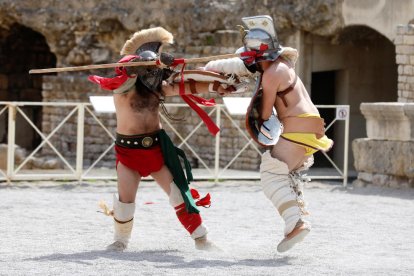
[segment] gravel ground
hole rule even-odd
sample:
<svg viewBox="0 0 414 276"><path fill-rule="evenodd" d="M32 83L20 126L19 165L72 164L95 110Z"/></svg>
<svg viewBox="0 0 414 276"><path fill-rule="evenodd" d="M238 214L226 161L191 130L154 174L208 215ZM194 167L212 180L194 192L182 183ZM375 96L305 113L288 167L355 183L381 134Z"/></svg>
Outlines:
<svg viewBox="0 0 414 276"><path fill-rule="evenodd" d="M345 189L337 183L312 182L306 187L305 196L309 204L313 229L305 240L288 252L281 254L276 251L276 246L282 238L283 228L282 221L262 192L258 181L197 182L193 185L203 194L211 192L213 203L212 208L202 209L202 216L210 231L210 237L224 251L220 252L205 252L196 250L191 239L178 222L166 196L153 181L142 182L138 195L134 229L128 250L121 253L106 252L104 247L112 241L112 219L97 212L99 200L105 200L112 206L112 194L116 192L116 182L91 182L80 185L68 182L21 182L10 184L0 183L0 275L233 275L413 275L414 267L413 259L414 247L413 231L414 219L414 190L398 190L386 188L370 187Z"/></svg>

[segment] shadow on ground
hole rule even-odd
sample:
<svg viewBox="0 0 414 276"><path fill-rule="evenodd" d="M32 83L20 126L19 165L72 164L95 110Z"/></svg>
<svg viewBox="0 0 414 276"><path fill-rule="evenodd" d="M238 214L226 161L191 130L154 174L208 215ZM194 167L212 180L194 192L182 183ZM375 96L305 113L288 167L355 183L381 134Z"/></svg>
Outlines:
<svg viewBox="0 0 414 276"><path fill-rule="evenodd" d="M91 261L102 258L124 261L139 262L145 262L159 263L164 268L178 269L189 268L227 267L243 265L241 266L258 267L278 267L290 265L290 257L286 256L277 256L273 259L247 259L231 261L225 261L221 258L213 259L198 259L189 261L185 261L184 257L175 255L179 250L148 250L137 252L112 252L104 250L94 250L96 251L91 251L67 254L54 254L31 258L24 259L24 261L50 261L71 262L86 265L93 265L87 261Z"/></svg>

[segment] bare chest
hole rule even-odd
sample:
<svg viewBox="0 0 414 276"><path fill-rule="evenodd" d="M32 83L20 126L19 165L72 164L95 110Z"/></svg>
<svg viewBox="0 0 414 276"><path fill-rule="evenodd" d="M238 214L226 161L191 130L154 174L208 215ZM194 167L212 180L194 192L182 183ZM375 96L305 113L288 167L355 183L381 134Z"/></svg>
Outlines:
<svg viewBox="0 0 414 276"><path fill-rule="evenodd" d="M139 113L154 112L158 112L159 103L159 99L154 94L141 95L133 91L126 94L120 95L114 95L114 99L117 109L129 110L131 112Z"/></svg>

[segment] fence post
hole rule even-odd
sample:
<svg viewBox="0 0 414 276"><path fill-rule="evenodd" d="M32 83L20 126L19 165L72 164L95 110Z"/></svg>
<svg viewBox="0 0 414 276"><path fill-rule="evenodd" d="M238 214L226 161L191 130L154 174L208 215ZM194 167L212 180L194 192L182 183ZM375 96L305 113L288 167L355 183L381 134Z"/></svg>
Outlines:
<svg viewBox="0 0 414 276"><path fill-rule="evenodd" d="M348 176L348 157L349 139L349 113L348 111L348 116L346 120L345 121L345 125L344 150L344 173L343 186L345 187L347 186ZM349 106L348 109L349 111Z"/></svg>
<svg viewBox="0 0 414 276"><path fill-rule="evenodd" d="M221 131L219 131L216 136L215 143L215 163L214 174L215 182L218 183L219 168L220 148L220 141ZM222 106L218 105L216 107L216 123L218 127L220 127L221 113L221 107Z"/></svg>
<svg viewBox="0 0 414 276"><path fill-rule="evenodd" d="M85 104L79 102L78 107L78 112L77 133L77 141L76 162L76 175L80 184L81 180L82 182L83 162L84 140L84 131L85 109Z"/></svg>
<svg viewBox="0 0 414 276"><path fill-rule="evenodd" d="M14 172L15 152L15 145L16 113L16 105L10 104L8 104L8 146L7 153L8 151L7 158L7 182L11 183L10 182L13 177Z"/></svg>

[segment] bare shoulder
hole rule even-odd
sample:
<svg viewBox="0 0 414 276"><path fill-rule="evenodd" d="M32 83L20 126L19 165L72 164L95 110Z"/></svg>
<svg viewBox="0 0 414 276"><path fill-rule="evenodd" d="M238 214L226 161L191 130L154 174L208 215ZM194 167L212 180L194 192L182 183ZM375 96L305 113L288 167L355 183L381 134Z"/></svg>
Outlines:
<svg viewBox="0 0 414 276"><path fill-rule="evenodd" d="M262 85L264 88L269 87L275 88L277 92L278 91L280 90L280 87L284 87L287 82L289 82L290 77L289 70L291 68L282 62L275 62L264 71L262 81Z"/></svg>

